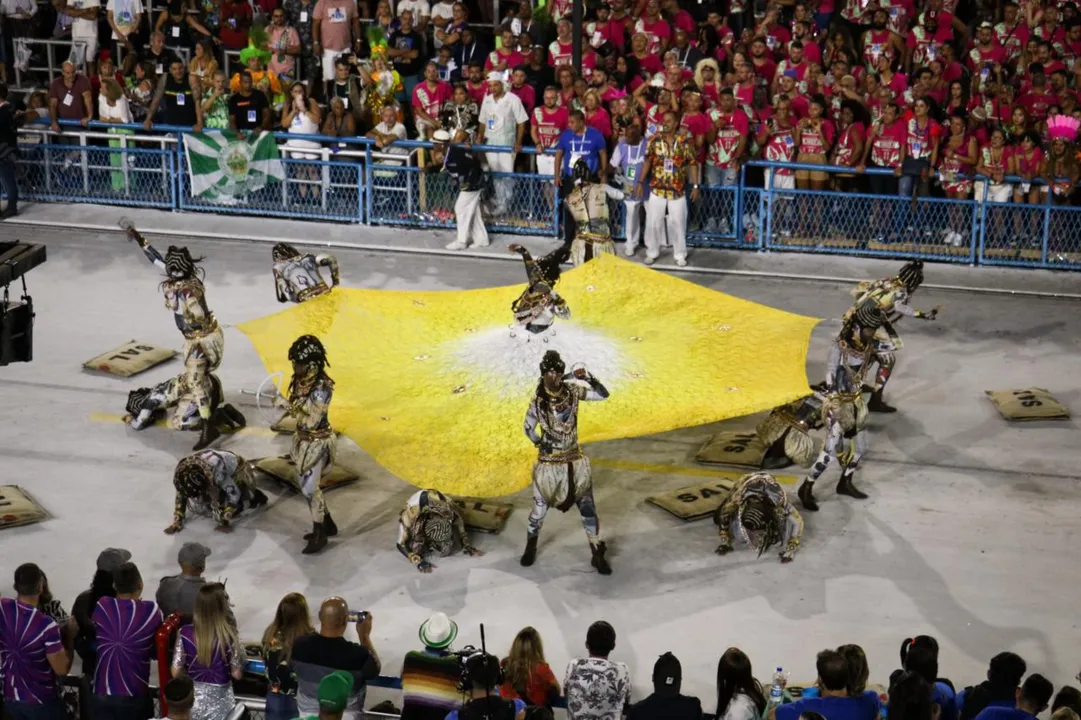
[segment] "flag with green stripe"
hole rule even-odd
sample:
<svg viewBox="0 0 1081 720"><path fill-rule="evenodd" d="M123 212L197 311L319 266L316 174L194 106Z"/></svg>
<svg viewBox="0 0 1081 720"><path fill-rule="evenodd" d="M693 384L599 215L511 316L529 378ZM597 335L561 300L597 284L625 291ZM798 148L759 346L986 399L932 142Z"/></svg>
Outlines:
<svg viewBox="0 0 1081 720"><path fill-rule="evenodd" d="M243 139L231 131L211 130L201 133L184 135L184 140L191 194L212 202L223 204L234 204L242 197L284 179L285 173L273 132L250 133Z"/></svg>

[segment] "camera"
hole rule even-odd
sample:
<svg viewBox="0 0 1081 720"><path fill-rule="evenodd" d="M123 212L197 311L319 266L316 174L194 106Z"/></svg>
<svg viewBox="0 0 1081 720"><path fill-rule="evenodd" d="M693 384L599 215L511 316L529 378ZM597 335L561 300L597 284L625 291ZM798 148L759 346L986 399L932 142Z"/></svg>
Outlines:
<svg viewBox="0 0 1081 720"><path fill-rule="evenodd" d="M371 614L367 611L349 611L347 618L350 623L361 623L368 619Z"/></svg>

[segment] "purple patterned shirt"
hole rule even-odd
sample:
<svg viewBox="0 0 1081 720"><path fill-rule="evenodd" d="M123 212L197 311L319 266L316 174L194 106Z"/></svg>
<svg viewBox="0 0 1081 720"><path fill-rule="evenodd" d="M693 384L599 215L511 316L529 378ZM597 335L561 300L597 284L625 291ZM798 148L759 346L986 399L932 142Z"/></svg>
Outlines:
<svg viewBox="0 0 1081 720"><path fill-rule="evenodd" d="M246 658L237 652L238 648L228 648L224 650L219 646L214 649L210 666L204 666L198 661L194 629L193 625L185 625L179 630L175 648L173 667L179 665L195 683L203 683L217 685L228 685L232 683L231 672L236 667L242 668Z"/></svg>
<svg viewBox="0 0 1081 720"><path fill-rule="evenodd" d="M0 668L2 672L4 697L8 700L34 704L40 704L58 697L57 679L46 656L64 651L59 626L50 618L35 608L11 598L0 598Z"/></svg>
<svg viewBox="0 0 1081 720"><path fill-rule="evenodd" d="M147 695L151 660L155 634L162 621L162 614L155 602L151 601L105 597L99 600L92 617L97 639L97 664L94 677L94 691L96 695L125 696L140 696Z"/></svg>

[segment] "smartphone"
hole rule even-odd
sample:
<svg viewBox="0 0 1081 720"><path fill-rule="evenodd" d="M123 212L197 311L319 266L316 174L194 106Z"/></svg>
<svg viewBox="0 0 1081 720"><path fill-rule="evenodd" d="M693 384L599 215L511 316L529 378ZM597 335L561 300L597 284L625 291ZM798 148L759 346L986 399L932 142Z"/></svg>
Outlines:
<svg viewBox="0 0 1081 720"><path fill-rule="evenodd" d="M350 611L347 617L349 622L354 623L359 623L365 621L369 615L369 611Z"/></svg>

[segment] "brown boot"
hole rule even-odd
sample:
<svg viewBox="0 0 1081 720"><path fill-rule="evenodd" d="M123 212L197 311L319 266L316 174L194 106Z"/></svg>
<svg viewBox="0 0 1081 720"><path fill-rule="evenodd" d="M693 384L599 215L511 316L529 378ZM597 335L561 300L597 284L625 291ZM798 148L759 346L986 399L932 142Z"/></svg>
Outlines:
<svg viewBox="0 0 1081 720"><path fill-rule="evenodd" d="M520 560L521 566L526 567L532 566L535 561L538 538L535 536L527 537L527 544L524 552Z"/></svg>

